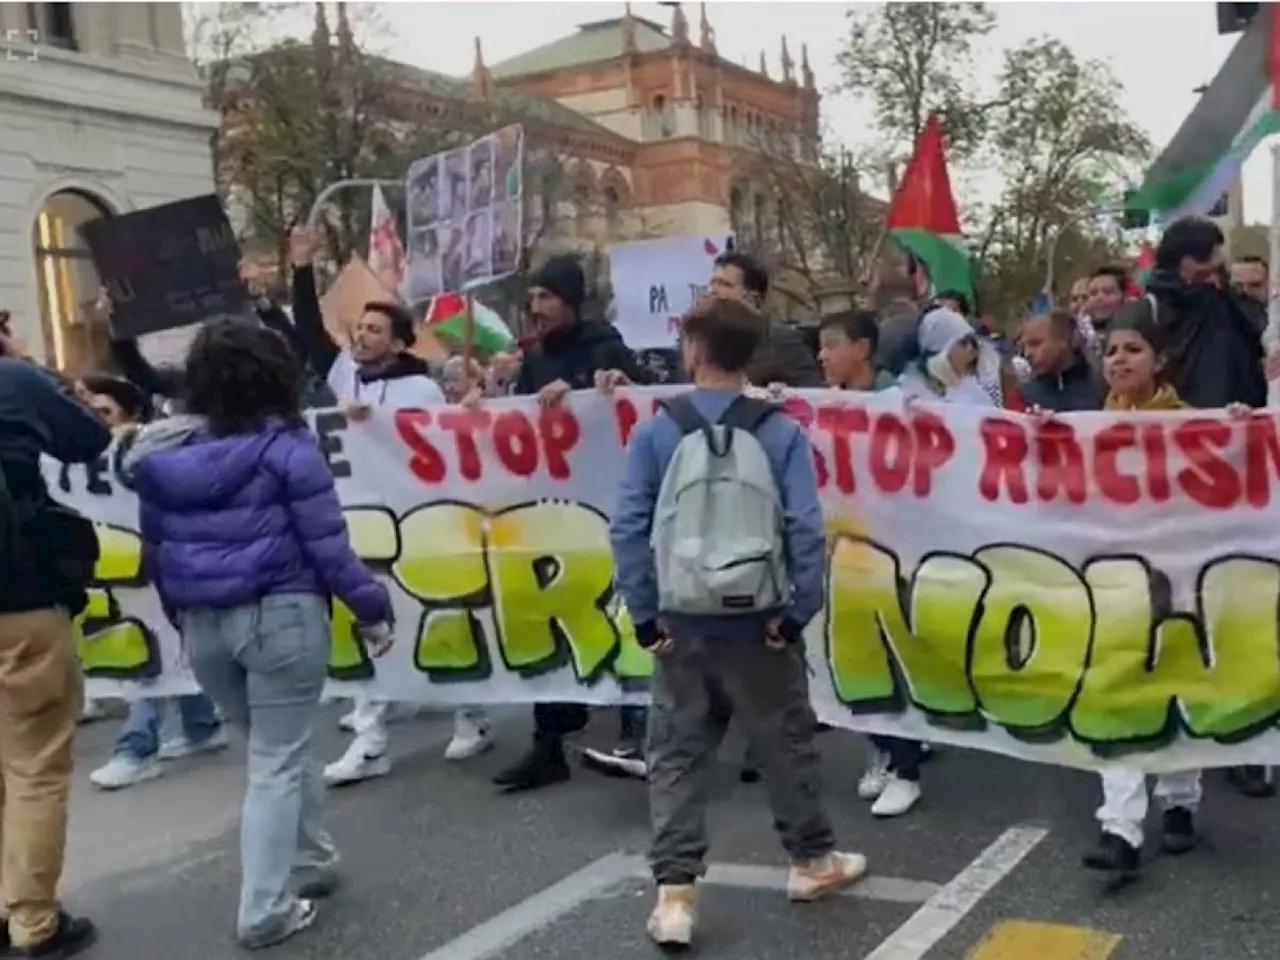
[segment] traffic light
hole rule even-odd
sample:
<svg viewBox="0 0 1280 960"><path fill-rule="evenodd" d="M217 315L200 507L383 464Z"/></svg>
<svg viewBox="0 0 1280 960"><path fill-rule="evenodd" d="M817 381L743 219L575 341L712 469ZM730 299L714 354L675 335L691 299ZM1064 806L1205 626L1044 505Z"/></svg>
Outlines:
<svg viewBox="0 0 1280 960"><path fill-rule="evenodd" d="M1218 35L1227 35L1240 32L1247 28L1258 15L1261 4L1257 2L1232 2L1228 3L1216 3Z"/></svg>

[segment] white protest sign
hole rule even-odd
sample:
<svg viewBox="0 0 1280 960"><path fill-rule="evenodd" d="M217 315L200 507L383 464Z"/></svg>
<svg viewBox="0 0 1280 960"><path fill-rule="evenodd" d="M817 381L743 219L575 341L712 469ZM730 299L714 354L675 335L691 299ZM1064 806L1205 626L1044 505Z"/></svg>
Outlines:
<svg viewBox="0 0 1280 960"><path fill-rule="evenodd" d="M611 280L616 314L615 324L627 345L633 350L664 349L676 346L679 332L679 320L706 291L716 257L728 250L728 238L722 236L689 235L617 244L610 249Z"/></svg>

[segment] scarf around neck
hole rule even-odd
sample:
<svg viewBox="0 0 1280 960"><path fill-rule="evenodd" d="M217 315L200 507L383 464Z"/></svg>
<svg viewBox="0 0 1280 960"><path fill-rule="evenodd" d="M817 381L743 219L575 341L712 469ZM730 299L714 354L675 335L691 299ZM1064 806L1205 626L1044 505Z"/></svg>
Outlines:
<svg viewBox="0 0 1280 960"><path fill-rule="evenodd" d="M1184 409L1186 405L1181 399L1171 384L1162 384L1147 402L1140 406L1134 406L1114 392L1109 392L1105 400L1104 409L1112 411L1133 411L1138 410L1149 411L1172 410Z"/></svg>

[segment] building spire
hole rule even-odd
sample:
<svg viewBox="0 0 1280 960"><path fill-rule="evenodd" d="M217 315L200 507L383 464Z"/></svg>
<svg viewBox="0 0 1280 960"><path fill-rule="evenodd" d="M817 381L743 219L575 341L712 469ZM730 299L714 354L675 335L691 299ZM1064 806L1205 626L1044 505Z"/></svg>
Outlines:
<svg viewBox="0 0 1280 960"><path fill-rule="evenodd" d="M707 4L704 0L700 4L700 46L703 51L711 53L716 53L715 32L709 21L707 9Z"/></svg>
<svg viewBox="0 0 1280 960"><path fill-rule="evenodd" d="M802 44L801 57L801 71L803 84L806 89L814 89L815 85L815 78L809 62L807 48L807 44Z"/></svg>
<svg viewBox="0 0 1280 960"><path fill-rule="evenodd" d="M759 73L765 77L769 77L765 52L761 49L759 60Z"/></svg>
<svg viewBox="0 0 1280 960"><path fill-rule="evenodd" d="M795 80L793 71L794 65L789 52L786 36L784 33L781 40L781 62L782 78L785 83L790 84L794 84Z"/></svg>
<svg viewBox="0 0 1280 960"><path fill-rule="evenodd" d="M476 35L474 39L474 59L472 76L473 88L477 97L481 99L489 99L492 92L492 80L490 72L484 62L480 37Z"/></svg>
<svg viewBox="0 0 1280 960"><path fill-rule="evenodd" d="M630 2L625 2L624 7L624 14L622 20L622 35L623 53L628 54L634 54L638 52L636 37L636 26Z"/></svg>
<svg viewBox="0 0 1280 960"><path fill-rule="evenodd" d="M689 44L689 26L680 2L674 2L670 4L673 12L670 31L673 43L679 45Z"/></svg>

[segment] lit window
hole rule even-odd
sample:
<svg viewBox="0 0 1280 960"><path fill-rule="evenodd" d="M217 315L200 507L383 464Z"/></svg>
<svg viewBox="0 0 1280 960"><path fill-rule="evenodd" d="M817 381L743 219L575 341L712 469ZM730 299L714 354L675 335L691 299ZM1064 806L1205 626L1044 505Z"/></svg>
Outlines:
<svg viewBox="0 0 1280 960"><path fill-rule="evenodd" d="M37 279L46 360L59 369L80 373L110 365L110 347L106 325L90 309L96 298L100 283L97 271L78 228L91 221L109 215L105 208L86 195L75 191L63 191L49 197L37 216L34 231Z"/></svg>

